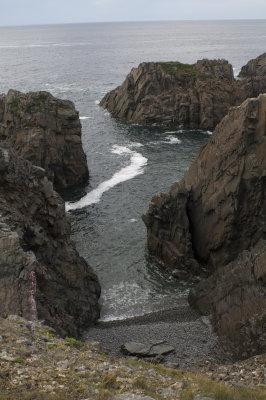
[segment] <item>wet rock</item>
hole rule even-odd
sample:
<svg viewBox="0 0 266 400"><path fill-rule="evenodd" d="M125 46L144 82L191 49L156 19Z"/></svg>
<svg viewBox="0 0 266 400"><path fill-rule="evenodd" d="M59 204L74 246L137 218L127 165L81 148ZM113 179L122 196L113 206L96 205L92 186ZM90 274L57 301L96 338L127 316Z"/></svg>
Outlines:
<svg viewBox="0 0 266 400"><path fill-rule="evenodd" d="M0 138L7 140L12 147L16 154L30 161L35 165L44 168L49 179L54 185L55 189L62 189L85 182L88 178L88 170L86 156L82 148L81 135L81 125L79 119L79 115L72 102L55 98L49 92L33 92L25 94L14 90L10 90L7 95L0 95ZM0 172L5 166L5 158L1 157Z"/></svg>

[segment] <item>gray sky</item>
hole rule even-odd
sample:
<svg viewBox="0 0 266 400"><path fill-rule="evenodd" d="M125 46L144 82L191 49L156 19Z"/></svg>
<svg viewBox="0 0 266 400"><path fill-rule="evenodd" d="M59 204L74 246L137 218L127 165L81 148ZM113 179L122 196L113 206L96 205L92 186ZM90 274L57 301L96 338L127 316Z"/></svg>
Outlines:
<svg viewBox="0 0 266 400"><path fill-rule="evenodd" d="M83 22L128 21L169 20L236 19L266 19L266 0L0 0L0 26L16 25Z"/></svg>

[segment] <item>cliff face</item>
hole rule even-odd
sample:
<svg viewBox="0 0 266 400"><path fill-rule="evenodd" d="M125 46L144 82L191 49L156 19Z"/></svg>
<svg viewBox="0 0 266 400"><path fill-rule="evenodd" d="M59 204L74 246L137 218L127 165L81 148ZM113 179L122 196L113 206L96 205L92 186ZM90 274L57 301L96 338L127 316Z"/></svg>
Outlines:
<svg viewBox="0 0 266 400"><path fill-rule="evenodd" d="M133 68L122 85L104 96L100 104L116 117L144 125L158 124L177 127L182 126L194 129L212 130L227 113L230 107L241 104L248 97L255 97L266 91L266 79L261 79L261 64L266 62L266 53L260 57L262 61L255 63L251 73L245 75L244 81L235 81L233 74L232 66L226 60L201 60L192 65L173 62L141 63L138 68Z"/></svg>
<svg viewBox="0 0 266 400"><path fill-rule="evenodd" d="M47 92L36 92L25 94L12 90L10 90L7 95L0 95L0 138L7 140L17 154L30 161L35 165L45 169L48 177L54 184L55 189L61 189L82 183L88 178L88 170L86 156L82 148L81 137L81 125L79 119L79 115L75 108L73 103L69 101L57 99Z"/></svg>
<svg viewBox="0 0 266 400"><path fill-rule="evenodd" d="M241 253L237 259L217 271L207 279L202 281L190 292L189 299L190 304L198 309L203 313L212 315L212 321L216 331L222 336L227 337L233 344L233 352L244 357L248 355L263 353L266 349L266 241L261 240L255 247Z"/></svg>
<svg viewBox="0 0 266 400"><path fill-rule="evenodd" d="M0 140L0 287L0 315L5 316L11 313L21 315L29 319L31 315L30 294L30 271L34 270L36 274L36 305L38 319L42 319L63 335L69 334L75 336L79 334L81 329L87 326L99 317L99 310L98 299L100 295L100 287L96 275L87 264L84 259L79 256L70 238L70 224L65 212L64 202L61 198L53 189L53 185L47 178L44 170L17 156L6 142Z"/></svg>
<svg viewBox="0 0 266 400"><path fill-rule="evenodd" d="M247 99L242 105L231 110L227 116L222 120L207 143L199 151L194 162L186 173L182 181L173 185L169 193L153 197L148 212L142 217L147 227L147 243L149 251L172 269L197 271L199 263L207 268L210 274L218 270L219 277L225 279L223 272L224 267L228 269L225 286L230 282L235 282L234 290L238 288L237 296L240 307L245 310L245 297L240 294L245 290L246 278L240 271L235 280L233 269L227 265L236 259L238 254L255 246L260 239L266 239L265 221L266 213L266 95L260 95L257 99ZM265 286L259 277L255 284L265 301L266 295ZM200 306L195 293L193 302L203 311L205 306ZM251 316L256 311L251 300L249 312ZM223 298L223 287L213 285ZM228 295L228 308L232 307L233 297ZM217 306L209 307L215 314L219 313ZM263 268L266 269L266 259L262 257ZM266 306L260 310L265 317ZM226 332L225 328L221 328L220 332ZM244 324L248 317L243 316ZM214 282L218 283L219 279Z"/></svg>

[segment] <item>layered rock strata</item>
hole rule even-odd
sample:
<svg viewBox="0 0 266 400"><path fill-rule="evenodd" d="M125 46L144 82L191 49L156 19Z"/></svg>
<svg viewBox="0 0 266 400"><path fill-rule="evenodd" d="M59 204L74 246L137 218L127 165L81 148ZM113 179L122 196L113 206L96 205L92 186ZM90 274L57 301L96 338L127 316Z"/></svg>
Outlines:
<svg viewBox="0 0 266 400"><path fill-rule="evenodd" d="M7 140L17 154L30 161L35 165L44 168L47 174L48 179L52 181L56 189L63 189L75 185L80 184L87 180L89 176L86 157L82 147L81 136L81 126L78 113L75 108L73 103L69 101L57 99L47 92L35 92L24 94L18 91L10 90L7 95L0 95L0 138Z"/></svg>
<svg viewBox="0 0 266 400"><path fill-rule="evenodd" d="M116 117L143 125L150 125L157 124L176 127L185 127L195 129L212 130L228 112L229 108L241 104L247 97L255 97L266 91L266 79L262 77L263 66L266 62L266 52L257 60L253 60L252 66L243 67L241 73L242 80L235 80L232 67L226 60L201 60L192 65L175 62L152 62L140 64L138 68L133 68L122 85L105 95L100 104Z"/></svg>
<svg viewBox="0 0 266 400"><path fill-rule="evenodd" d="M48 179L44 170L17 156L7 142L0 141L0 315L17 314L29 319L32 315L30 299L30 291L31 287L30 272L35 270L36 278L36 292L35 297L37 317L53 327L63 335L77 336L81 331L99 317L99 311L98 299L100 295L100 288L97 277L83 258L79 256L73 243L70 239L70 224L65 212L64 202L61 198L53 189L53 185Z"/></svg>
<svg viewBox="0 0 266 400"><path fill-rule="evenodd" d="M210 286L218 292L221 299L227 296L225 311L225 318L220 318L219 301L213 297L213 306L197 300L197 294L201 297L200 290L193 293L193 302L202 310L213 312L217 321L216 327L221 334L226 333L228 323L232 326L230 338L237 338L237 326L230 323L232 316L228 311L237 301L239 306L238 310L242 324L248 324L249 318L253 313L256 321L265 321L266 307L258 309L253 305L257 302L261 305L261 300L266 298L265 278L266 258L262 256L260 277L253 276L252 286L256 286L256 291L252 290L253 296L247 316L244 312L248 302L246 296L241 295L245 292L250 273L254 274L253 267L248 264L241 269L227 265L236 260L240 253L253 247L261 240L266 239L266 103L266 94L255 98L246 100L241 106L233 108L217 127L209 140L199 151L195 160L180 182L173 185L169 193L165 193L153 198L148 211L143 217L147 230L147 243L149 251L170 268L198 272L203 265L210 275L216 271L220 279L226 279L224 285L229 285L234 282L232 290L237 292L234 296L225 293L223 285L218 285L219 278ZM251 329L246 335L252 341ZM257 346L266 347L264 342ZM237 270L237 278L233 275ZM224 276L224 270L229 272Z"/></svg>

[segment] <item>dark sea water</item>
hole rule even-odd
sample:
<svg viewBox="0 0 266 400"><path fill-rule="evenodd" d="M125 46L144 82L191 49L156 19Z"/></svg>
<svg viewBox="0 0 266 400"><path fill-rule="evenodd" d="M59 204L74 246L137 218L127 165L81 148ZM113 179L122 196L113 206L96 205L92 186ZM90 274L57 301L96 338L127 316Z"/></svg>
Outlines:
<svg viewBox="0 0 266 400"><path fill-rule="evenodd" d="M145 248L146 230L141 218L142 213L146 211L153 195L168 190L173 182L180 179L193 160L198 149L209 137L206 132L192 131L178 131L172 132L160 127L145 128L116 120L97 105L105 93L121 83L131 68L144 61L177 61L193 63L202 58L224 58L232 63L236 74L247 61L266 51L266 20L257 21L173 22L86 24L32 27L0 28L0 92L6 92L11 88L23 91L46 90L61 98L73 100L80 113L83 129L83 142L91 175L89 184L64 194L65 198L75 210L68 211L71 218L73 237L80 252L99 275L102 287L102 319L106 320L138 315L152 311L171 307L188 292L188 285L176 282L159 265L149 258Z"/></svg>

